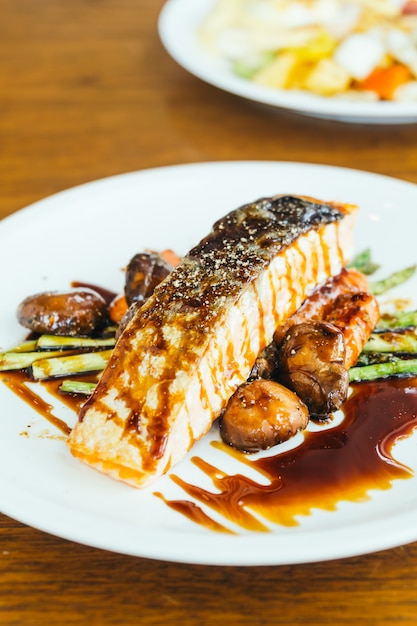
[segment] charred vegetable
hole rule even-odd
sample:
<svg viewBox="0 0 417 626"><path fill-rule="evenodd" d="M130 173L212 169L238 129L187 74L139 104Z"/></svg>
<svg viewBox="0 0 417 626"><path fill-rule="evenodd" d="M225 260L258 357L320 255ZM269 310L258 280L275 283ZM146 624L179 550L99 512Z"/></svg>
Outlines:
<svg viewBox="0 0 417 626"><path fill-rule="evenodd" d="M257 358L250 374L249 380L260 379L274 379L276 372L276 363L278 352L278 347L275 342L271 342L262 352Z"/></svg>
<svg viewBox="0 0 417 626"><path fill-rule="evenodd" d="M355 268L359 271L365 275L370 275L376 272L380 267L380 265L374 262L371 255L371 249L367 248L355 256L352 260L347 267L350 268Z"/></svg>
<svg viewBox="0 0 417 626"><path fill-rule="evenodd" d="M377 333L372 333L363 348L363 352L394 353L413 354L417 353L417 337L413 331L400 332L388 331L387 332Z"/></svg>
<svg viewBox="0 0 417 626"><path fill-rule="evenodd" d="M417 376L417 359L411 359L391 358L390 360L369 365L354 367L349 370L349 376L350 382L359 382L370 381L397 376L398 377Z"/></svg>
<svg viewBox="0 0 417 626"><path fill-rule="evenodd" d="M162 256L154 252L142 252L135 255L129 262L126 273L125 292L126 299L129 306L134 302L138 302L143 303L153 292L156 286L166 278L173 268Z"/></svg>
<svg viewBox="0 0 417 626"><path fill-rule="evenodd" d="M393 288L402 284L411 278L414 274L416 269L416 265L414 265L394 273L381 280L370 283L370 290L375 296L380 295L385 293Z"/></svg>
<svg viewBox="0 0 417 626"><path fill-rule="evenodd" d="M348 371L345 365L345 347L343 333L335 326L326 322L310 322L297 325L290 328L283 340L279 356L278 368L281 382L295 392L306 404L312 417L325 417L341 407L347 396L349 382Z"/></svg>
<svg viewBox="0 0 417 626"><path fill-rule="evenodd" d="M101 295L90 289L79 288L66 292L44 292L30 296L21 302L17 311L17 318L21 325L35 332L42 334L50 334L64 336L88 336L105 325L107 321L107 303Z"/></svg>

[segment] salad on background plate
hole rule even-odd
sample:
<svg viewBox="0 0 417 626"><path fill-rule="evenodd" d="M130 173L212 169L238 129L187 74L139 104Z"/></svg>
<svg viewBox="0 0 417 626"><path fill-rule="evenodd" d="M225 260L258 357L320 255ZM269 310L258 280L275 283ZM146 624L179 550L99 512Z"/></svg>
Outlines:
<svg viewBox="0 0 417 626"><path fill-rule="evenodd" d="M300 89L323 96L334 96L361 99L368 101L391 100L406 102L417 102L417 0L218 0L202 23L199 32L202 43L214 54L226 60L235 74L258 84L277 89Z"/></svg>
<svg viewBox="0 0 417 626"><path fill-rule="evenodd" d="M196 77L225 91L253 101L317 118L364 124L411 124L417 122L417 0L197 0L168 0L161 11L158 24L160 38L166 50L177 63Z"/></svg>

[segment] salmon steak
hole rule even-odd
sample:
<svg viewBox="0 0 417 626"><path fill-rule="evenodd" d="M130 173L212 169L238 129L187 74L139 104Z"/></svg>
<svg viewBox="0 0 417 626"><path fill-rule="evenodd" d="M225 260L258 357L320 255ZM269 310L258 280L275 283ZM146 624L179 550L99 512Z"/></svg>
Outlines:
<svg viewBox="0 0 417 626"><path fill-rule="evenodd" d="M315 289L330 277L339 274L353 253L353 232L357 206L321 201L309 197L284 195L260 199L234 210L215 223L211 232L184 257L132 318L119 337L110 360L94 392L82 408L77 422L68 439L68 446L74 456L107 475L137 487L146 487L184 458L194 443L207 433L238 387L247 380L257 357L273 339L274 331L292 315Z"/></svg>

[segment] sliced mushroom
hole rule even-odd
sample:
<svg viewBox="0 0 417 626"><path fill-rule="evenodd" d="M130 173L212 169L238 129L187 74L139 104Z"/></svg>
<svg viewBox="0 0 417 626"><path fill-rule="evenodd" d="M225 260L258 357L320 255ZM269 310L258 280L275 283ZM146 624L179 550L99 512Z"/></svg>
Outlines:
<svg viewBox="0 0 417 626"><path fill-rule="evenodd" d="M349 384L348 371L345 365L345 346L343 334L337 327L332 324L320 321L298 324L289 329L282 342L278 359L278 369L280 382L292 389L306 404L312 417L323 418L340 408L347 396Z"/></svg>

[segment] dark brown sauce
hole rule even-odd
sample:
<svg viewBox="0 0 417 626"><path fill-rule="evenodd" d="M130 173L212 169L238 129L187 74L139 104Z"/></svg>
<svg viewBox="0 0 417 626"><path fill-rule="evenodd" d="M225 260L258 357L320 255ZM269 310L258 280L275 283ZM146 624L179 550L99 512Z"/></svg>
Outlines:
<svg viewBox="0 0 417 626"><path fill-rule="evenodd" d="M52 397L56 398L75 412L78 413L87 398L77 394L71 394L63 393L58 389L63 380L59 379L53 379L46 381L36 382L31 379L26 372L18 371L20 372L9 372L0 375L0 378L8 388L23 400L34 410L41 415L66 435L70 434L71 429L69 425L53 414L53 406L41 398L34 389L29 389L26 383L30 382L36 385L42 386ZM94 381L97 379L92 376L77 376L77 379L88 381Z"/></svg>
<svg viewBox="0 0 417 626"><path fill-rule="evenodd" d="M95 284L77 281L71 281L71 287L76 288L85 288L90 289L101 295L108 305L115 299L118 294L115 292Z"/></svg>
<svg viewBox="0 0 417 626"><path fill-rule="evenodd" d="M313 508L331 511L336 509L338 503L343 501L358 502L368 500L370 490L385 490L390 488L394 480L410 478L414 474L411 470L394 459L392 452L395 443L411 434L417 426L417 378L358 384L344 407L345 418L340 425L317 432L306 432L304 442L294 450L261 459L254 460L216 441L213 445L232 455L259 472L268 479L268 484L263 484L240 474L228 475L198 457L193 457L193 463L211 479L216 492L211 492L186 482L174 474L170 477L193 499L209 507L237 525L249 530L264 531L269 529L259 519L286 526L294 526L298 524L297 516L310 515ZM197 523L207 525L195 507L185 510L184 503L182 512ZM166 503L178 511L178 501Z"/></svg>
<svg viewBox="0 0 417 626"><path fill-rule="evenodd" d="M269 530L267 522L290 526L298 525L298 516L309 515L314 508L331 511L342 501L359 502L368 500L370 490L388 490L396 479L408 479L414 475L411 469L395 460L392 449L398 441L411 435L417 427L417 377L356 385L344 406L344 421L330 429L324 428L316 432L306 432L304 442L293 450L263 458L254 458L239 452L217 440L212 445L256 470L268 480L258 481L240 474L227 474L199 457L193 457L191 461L211 479L216 492L211 492L186 482L173 473L171 477L195 501L209 507L236 525L251 531L265 532ZM71 427L53 415L53 407L25 385L31 379L25 372L8 372L0 375L1 380L17 395L67 436ZM185 500L168 500L159 493L155 493L171 508L199 524L216 532L233 532L207 515L195 502ZM84 396L59 392L60 378L38 383L77 414L86 401ZM82 380L95 381L96 375L85 375Z"/></svg>
<svg viewBox="0 0 417 626"><path fill-rule="evenodd" d="M174 510L182 514L192 520L214 531L232 534L236 534L235 533L223 525L213 520L207 515L206 515L202 509L192 502L185 500L168 501L161 492L154 492L154 495L160 498Z"/></svg>

